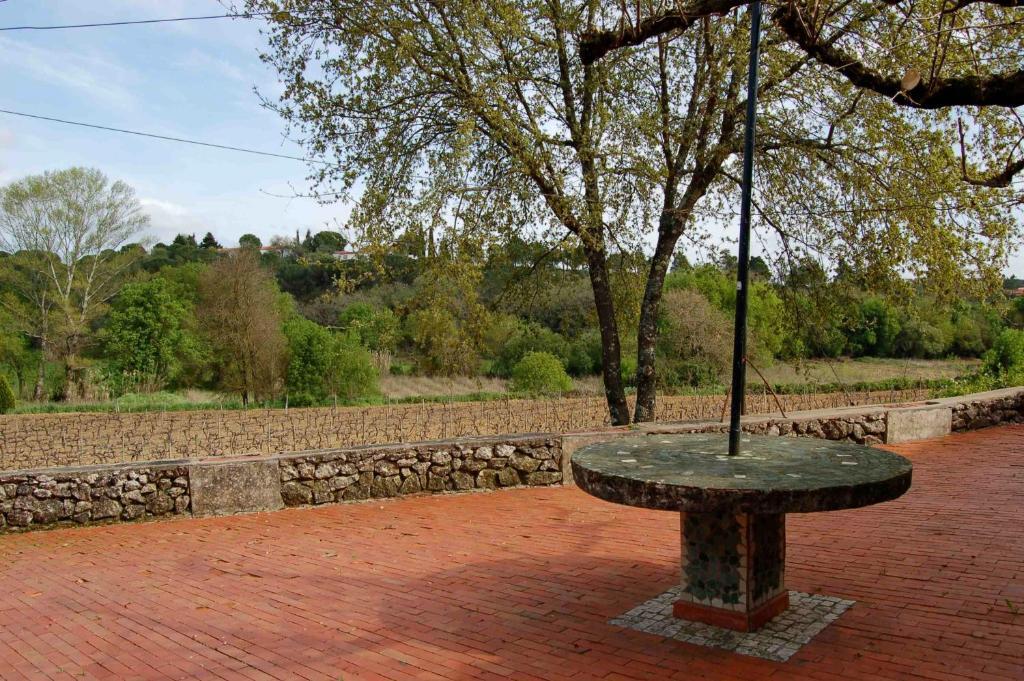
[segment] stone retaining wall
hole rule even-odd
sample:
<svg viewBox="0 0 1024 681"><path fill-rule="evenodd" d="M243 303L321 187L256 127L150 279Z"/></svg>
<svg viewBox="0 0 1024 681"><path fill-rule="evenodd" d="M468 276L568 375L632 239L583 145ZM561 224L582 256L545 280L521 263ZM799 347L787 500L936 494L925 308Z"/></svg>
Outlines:
<svg viewBox="0 0 1024 681"><path fill-rule="evenodd" d="M187 467L180 466L162 467L158 463L139 467L104 467L18 472L0 475L0 530L68 524L104 523L191 514Z"/></svg>
<svg viewBox="0 0 1024 681"><path fill-rule="evenodd" d="M747 433L772 436L813 437L830 440L845 441L866 445L876 445L885 443L887 424L887 411L880 411L860 414L838 415L823 415L819 417L775 418L764 418L743 423L742 430ZM645 427L644 431L654 433L692 433L728 432L728 425L720 423L664 425Z"/></svg>
<svg viewBox="0 0 1024 681"><path fill-rule="evenodd" d="M280 459L281 493L285 505L290 506L392 497L425 492L445 492L504 487L552 485L562 483L562 453L559 438L538 437L498 442L493 441L428 443L407 446L313 453Z"/></svg>
<svg viewBox="0 0 1024 681"><path fill-rule="evenodd" d="M958 398L951 398L952 403L952 431L957 432L971 430L1002 424L1024 422L1024 390L1011 389L1006 391L997 391Z"/></svg>
<svg viewBox="0 0 1024 681"><path fill-rule="evenodd" d="M579 433L506 436L311 451L277 455L0 472L0 533L65 525L79 525L251 511L290 506L313 505L409 495L572 483L567 461L576 447L634 432L623 428ZM926 437L1008 423L1024 423L1024 387L889 408L850 408L793 414L789 417L750 417L744 424L745 431L771 435L816 437L872 445L891 441L894 422L914 424L915 414L926 414L925 427L905 431ZM639 432L724 432L725 424L707 422L645 425ZM230 469L251 469L261 475L228 474ZM936 423L945 426L942 432L925 432ZM949 414L944 425L936 412Z"/></svg>
<svg viewBox="0 0 1024 681"><path fill-rule="evenodd" d="M175 515L194 516L267 510L275 506L267 505L267 494L252 494L255 477L246 475L249 469L276 467L266 491L277 500L276 508L393 497L404 495L562 484L565 462L560 437L541 435L467 439L392 446L326 450L262 457L175 462L172 466L160 462L24 471L0 473L0 532L51 527L154 519ZM212 473L231 469L241 485Z"/></svg>

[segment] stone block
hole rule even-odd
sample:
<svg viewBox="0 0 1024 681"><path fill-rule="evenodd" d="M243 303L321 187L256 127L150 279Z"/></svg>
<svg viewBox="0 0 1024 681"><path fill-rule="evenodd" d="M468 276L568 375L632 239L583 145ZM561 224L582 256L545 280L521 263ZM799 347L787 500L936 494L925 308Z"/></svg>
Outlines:
<svg viewBox="0 0 1024 681"><path fill-rule="evenodd" d="M521 481L518 473L514 468L506 467L508 468L503 468L498 471L498 483L502 486L513 486L521 484Z"/></svg>
<svg viewBox="0 0 1024 681"><path fill-rule="evenodd" d="M316 466L314 473L315 479L320 480L332 477L337 474L338 470L336 465L330 462L322 463Z"/></svg>
<svg viewBox="0 0 1024 681"><path fill-rule="evenodd" d="M215 462L204 462L189 466L190 495L192 511L195 516L226 515L231 514L278 510L284 507L281 491L279 464L273 460L254 460L223 463Z"/></svg>
<svg viewBox="0 0 1024 681"><path fill-rule="evenodd" d="M452 477L456 489L461 490L468 490L473 488L475 483L473 476L468 473L460 471L452 473Z"/></svg>
<svg viewBox="0 0 1024 681"><path fill-rule="evenodd" d="M561 472L555 471L545 471L543 472L536 472L530 473L527 477L527 484L532 486L539 485L550 485L558 483L562 481L562 476Z"/></svg>
<svg viewBox="0 0 1024 681"><path fill-rule="evenodd" d="M392 497L397 496L401 487L401 478L397 475L391 476L376 476L372 484L371 491L371 495L378 498L383 497Z"/></svg>
<svg viewBox="0 0 1024 681"><path fill-rule="evenodd" d="M283 502L286 506L299 506L312 503L313 497L313 493L312 489L298 482L290 481L281 486L281 494Z"/></svg>
<svg viewBox="0 0 1024 681"><path fill-rule="evenodd" d="M950 407L944 406L929 406L920 408L894 409L887 413L886 443L893 444L942 437L950 433L952 425L952 411Z"/></svg>
<svg viewBox="0 0 1024 681"><path fill-rule="evenodd" d="M121 504L117 501L109 499L100 499L93 502L91 516L93 520L102 520L112 518L116 518L120 516L122 509Z"/></svg>
<svg viewBox="0 0 1024 681"><path fill-rule="evenodd" d="M511 445L505 444L500 444L495 447L495 451L497 456L501 457L506 458L512 455L515 451L515 447Z"/></svg>
<svg viewBox="0 0 1024 681"><path fill-rule="evenodd" d="M526 473L531 473L537 470L540 464L538 460L526 455L515 454L510 458L509 462L512 467L517 470Z"/></svg>
<svg viewBox="0 0 1024 681"><path fill-rule="evenodd" d="M122 513L122 518L126 520L135 520L144 517L146 509L143 504L127 504Z"/></svg>
<svg viewBox="0 0 1024 681"><path fill-rule="evenodd" d="M418 493L422 490L418 477L414 475L406 478L403 482L400 489L400 494L404 495Z"/></svg>
<svg viewBox="0 0 1024 681"><path fill-rule="evenodd" d="M498 471L493 469L488 468L480 472L477 477L477 488L493 489L497 487Z"/></svg>

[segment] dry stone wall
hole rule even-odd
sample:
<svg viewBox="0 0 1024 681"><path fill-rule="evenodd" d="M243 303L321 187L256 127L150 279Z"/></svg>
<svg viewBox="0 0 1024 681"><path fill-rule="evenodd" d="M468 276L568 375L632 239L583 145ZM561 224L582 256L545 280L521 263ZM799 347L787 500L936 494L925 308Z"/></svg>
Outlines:
<svg viewBox="0 0 1024 681"><path fill-rule="evenodd" d="M273 482L273 492L287 506L344 502L409 495L562 484L564 460L560 436L508 436L496 438L477 438L398 445L301 452L270 457L236 458L229 465L276 465L280 483ZM194 485L220 484L213 492L230 496L237 485L217 477L199 474L211 467L223 468L222 460L212 459L202 462L152 463L0 472L0 533L57 526L136 521L193 513L191 499L211 490L194 490ZM245 499L239 498L235 512L248 510Z"/></svg>
<svg viewBox="0 0 1024 681"><path fill-rule="evenodd" d="M543 486L562 483L562 453L559 438L537 438L504 442L469 441L434 443L396 447L313 453L280 459L281 493L285 505L294 506L391 497L428 492L433 493L520 486Z"/></svg>
<svg viewBox="0 0 1024 681"><path fill-rule="evenodd" d="M94 469L35 471L0 475L0 531L42 526L129 521L176 515L188 515L191 511L187 467L153 465L139 468L119 467L99 467Z"/></svg>
<svg viewBox="0 0 1024 681"><path fill-rule="evenodd" d="M974 399L966 398L952 406L952 428L953 432L972 430L1003 424L1024 422L1024 391L988 398Z"/></svg>
<svg viewBox="0 0 1024 681"><path fill-rule="evenodd" d="M866 445L878 445L884 442L886 431L886 411L875 412L839 417L799 419L788 420L784 419L772 419L766 422L750 424L745 430L754 434L806 436L838 441L846 441Z"/></svg>
<svg viewBox="0 0 1024 681"><path fill-rule="evenodd" d="M330 408L122 413L87 413L0 415L0 470L105 464L218 456L265 454L495 435L502 433L559 433L595 430L609 425L607 405L602 398L569 398L553 400L502 400L483 402L409 404L359 408ZM925 391L882 391L867 393L780 396L786 412L864 404L897 403L925 398ZM722 414L724 396L661 396L657 403L657 420L662 422L719 420ZM749 395L749 414L778 412L770 395Z"/></svg>

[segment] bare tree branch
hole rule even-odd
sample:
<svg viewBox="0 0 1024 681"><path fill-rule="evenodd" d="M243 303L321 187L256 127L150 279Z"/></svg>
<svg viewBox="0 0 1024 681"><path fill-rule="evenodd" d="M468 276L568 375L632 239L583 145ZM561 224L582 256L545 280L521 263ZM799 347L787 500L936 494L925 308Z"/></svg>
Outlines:
<svg viewBox="0 0 1024 681"><path fill-rule="evenodd" d="M957 106L984 106L1015 107L1024 105L1024 69L981 76L938 77L923 79L910 89L903 89L903 74L887 74L871 69L858 58L835 47L821 37L804 19L804 13L811 14L813 9L791 0L777 9L771 17L788 38L818 62L832 67L855 86L889 97L898 105L922 109L936 109ZM685 31L702 18L725 13L748 3L737 0L691 0L672 9L657 13L634 23L621 19L619 28L591 32L583 35L580 44L580 58L586 65L595 62L616 50L638 45L652 38L675 31ZM953 13L974 4L988 4L1012 9L1024 6L1024 0L961 0L946 12ZM880 0L881 5L896 5L898 0Z"/></svg>
<svg viewBox="0 0 1024 681"><path fill-rule="evenodd" d="M968 169L965 135L962 119L958 119L958 129L960 148L960 163L962 180L972 185L996 188L1008 188L1016 175L1024 170L1024 158L1014 160L1008 159L1005 166L1002 170L986 174L981 177L972 176Z"/></svg>
<svg viewBox="0 0 1024 681"><path fill-rule="evenodd" d="M626 47L639 45L649 39L673 31L682 31L688 29L698 20L709 16L725 14L735 8L748 4L747 0L691 0L670 11L656 14L640 21L633 25L627 25L626 19L620 20L620 28L590 32L583 35L580 45L580 57L584 64L592 64L612 51Z"/></svg>
<svg viewBox="0 0 1024 681"><path fill-rule="evenodd" d="M1013 72L983 76L967 76L922 80L910 88L904 90L903 75L884 74L870 68L857 58L833 46L821 38L803 19L799 8L794 2L775 11L772 19L792 41L819 62L832 67L854 85L891 98L898 105L922 109L936 109L957 106L987 106L1014 107L1024 105L1024 69Z"/></svg>

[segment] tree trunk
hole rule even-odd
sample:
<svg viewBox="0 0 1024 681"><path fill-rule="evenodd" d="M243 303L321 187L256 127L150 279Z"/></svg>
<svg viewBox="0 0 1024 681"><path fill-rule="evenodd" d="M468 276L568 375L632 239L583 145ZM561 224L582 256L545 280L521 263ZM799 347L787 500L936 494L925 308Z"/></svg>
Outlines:
<svg viewBox="0 0 1024 681"><path fill-rule="evenodd" d="M660 302L662 298L664 282L677 239L659 238L651 263L641 308L638 328L637 393L634 417L635 422L646 422L655 420L657 379L656 370L656 344L658 336L657 321ZM670 226L663 223L662 232ZM662 222L666 223L667 216L663 215Z"/></svg>
<svg viewBox="0 0 1024 681"><path fill-rule="evenodd" d="M45 388L45 375L46 371L45 350L40 354L41 356L38 365L36 382L33 393L33 401L43 401Z"/></svg>
<svg viewBox="0 0 1024 681"><path fill-rule="evenodd" d="M27 379L28 368L25 362L19 360L16 365L15 369L18 385L17 392L17 396L19 399L23 399L25 395L25 390Z"/></svg>
<svg viewBox="0 0 1024 681"><path fill-rule="evenodd" d="M706 193L711 183L719 172L727 154L720 151L714 155L710 162L694 173L677 205L675 201L676 190L674 186L667 187L665 201L659 222L658 238L647 281L641 309L638 331L637 396L635 419L638 422L654 421L656 401L656 370L655 363L658 309L662 298L664 282L676 245L696 204ZM733 124L723 125L723 138L731 134Z"/></svg>
<svg viewBox="0 0 1024 681"><path fill-rule="evenodd" d="M612 425L626 425L630 423L629 407L625 397L625 393L621 375L621 349L607 267L607 263L603 252L587 248L588 269L594 296L602 342L602 367L605 390Z"/></svg>

